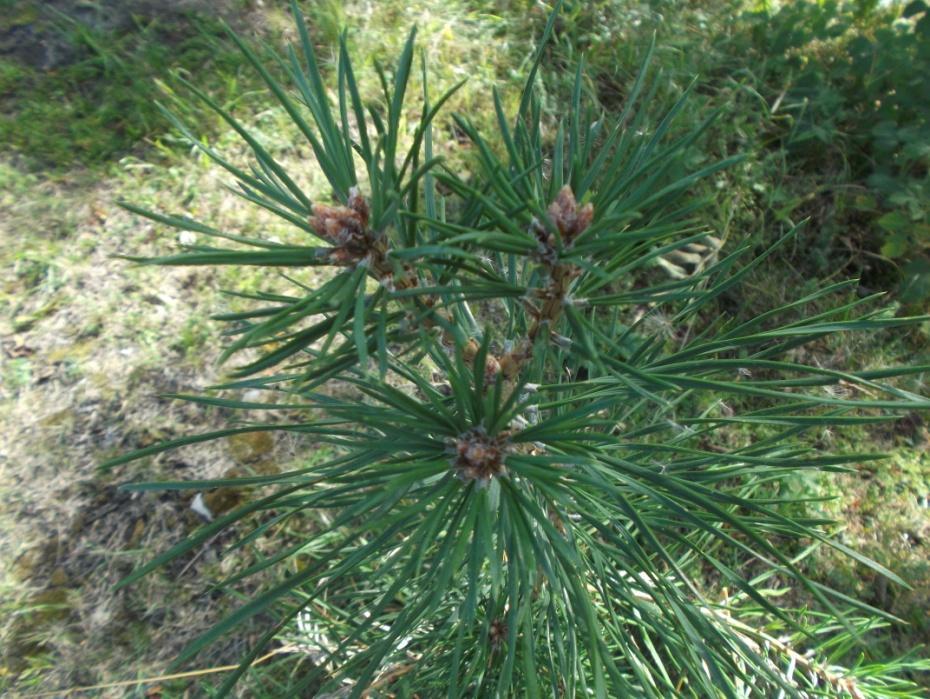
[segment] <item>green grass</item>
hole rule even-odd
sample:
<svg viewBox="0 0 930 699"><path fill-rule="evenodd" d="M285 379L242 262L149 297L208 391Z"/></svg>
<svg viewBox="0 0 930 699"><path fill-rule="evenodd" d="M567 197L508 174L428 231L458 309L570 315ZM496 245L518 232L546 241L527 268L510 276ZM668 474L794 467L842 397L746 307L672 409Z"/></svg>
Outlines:
<svg viewBox="0 0 930 699"><path fill-rule="evenodd" d="M930 110L924 97L930 89L930 14L924 1L886 5L865 1L758 3L729 0L721 2L686 2L663 0L641 5L604 0L591 3L573 3L563 22L553 64L564 64L583 50L596 77L596 90L607 106L622 101L647 36L657 33L657 61L667 77L661 93L667 100L683 91L695 76L698 82L682 123L701 121L717 111L718 119L695 150L695 159L743 154L747 162L721 176L715 198L721 203L718 229L752 233L773 241L782 225L810 218L795 262L807 277L824 279L836 273L862 277L864 288L893 291L915 313L930 304L930 229L926 202L930 176Z"/></svg>
<svg viewBox="0 0 930 699"><path fill-rule="evenodd" d="M0 20L0 30L14 31L18 25L31 27L41 40L58 47L69 57L60 65L36 66L15 53L0 58L0 139L30 166L63 170L76 165L94 166L138 148L144 139L166 126L153 100L166 97L156 84L174 71L198 74L220 97L236 97L239 62L216 19L194 13L170 13L162 20L156 15L126 17L127 26L96 26L60 13L42 2L19 3L19 13Z"/></svg>
<svg viewBox="0 0 930 699"><path fill-rule="evenodd" d="M107 8L98 8L95 21L73 18L38 0L21 3L4 0L14 10L0 20L0 37L26 27L67 57L60 65L36 66L15 51L26 42L9 40L15 52L0 56L0 140L32 170L67 172L69 168L102 166L116 158L141 151L172 131L156 102L160 102L197 127L201 136L216 134L222 126L210 110L195 108L176 98L178 87L173 74L191 79L220 103L232 106L254 105L259 82L243 65L240 53L228 37L216 13L199 10L155 10L129 14L113 27L106 24ZM352 7L338 2L305 2L313 36L322 46L333 46L346 22L366 40L353 43L363 66L383 61L403 42L404 28L416 24L429 39L423 55L431 65L442 65L443 74L431 73L436 94L468 76L471 86L454 106L465 113L488 113L486 96L490 86L508 78L504 70L513 48L507 41L507 20L459 1L441 4L421 0L405 4L377 3L361 19L347 16ZM217 9L236 27L275 46L289 39L282 9L270 7L261 14L246 14L251 4L221 3ZM366 98L377 96L377 83L365 81ZM419 88L419 70L412 85Z"/></svg>

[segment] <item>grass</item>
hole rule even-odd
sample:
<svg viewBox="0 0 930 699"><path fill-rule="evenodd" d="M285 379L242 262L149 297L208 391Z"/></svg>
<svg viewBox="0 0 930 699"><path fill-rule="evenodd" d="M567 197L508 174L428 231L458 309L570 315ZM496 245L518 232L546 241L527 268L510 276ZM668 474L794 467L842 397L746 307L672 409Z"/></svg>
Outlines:
<svg viewBox="0 0 930 699"><path fill-rule="evenodd" d="M113 255L165 253L178 243L166 230L131 217L114 203L125 198L145 207L187 213L247 232L270 224L226 190L227 176L180 141L152 105L154 93L173 104L172 71L184 73L260 131L273 154L304 178L309 191L326 195L309 155L246 71L215 20L196 14L137 18L118 28L74 24L32 2L0 1L0 33L38 24L74 53L71 62L47 71L8 54L0 57L0 140L13 146L0 160L0 337L0 423L11 437L0 453L0 589L2 596L0 691L32 692L161 674L179 647L221 615L229 600L211 595L211 586L234 566L268 553L251 548L221 559L224 541L213 542L203 555L114 597L109 591L118 578L198 524L187 497L150 494L132 499L113 485L132 478L198 478L276 468L322 456L311 442L227 443L223 449L196 447L113 474L100 474L95 466L109 455L223 421L218 410L179 406L157 396L166 390L188 390L216 379L219 336L206 314L237 302L217 295L219 288L254 290L276 284L253 273L143 269L114 260ZM889 197L877 196L874 212L857 209L856 197L869 194L867 177L848 168L850 139L834 138L812 162L798 139L798 111L780 97L784 74L739 52L753 23L724 21L741 3L685 3L668 0L639 4L599 0L572 4L557 28L557 43L545 65L553 73L583 52L599 77L590 87L608 109L619 105L652 31L657 30L657 61L665 73L664 97L680 94L697 70L702 74L685 120L694 122L720 107L722 116L692 153L692 164L740 152L749 154L745 163L719 176L707 193L714 201L713 231L723 240L754 234L761 243L789 222L811 216L806 235L727 307L748 314L807 284L863 272L871 287L896 289L881 251L879 218L889 212ZM782 485L800 496L830 497L814 507L846 523L844 539L912 581L913 590L890 589L844 559L815 555L808 563L828 583L904 618L911 626L895 626L879 639L881 651L902 651L930 640L927 610L930 474L924 425L914 421L884 433L848 432L840 438L852 449L866 442L894 454L890 460L840 476L820 475ZM544 14L535 3L482 1L326 2L306 3L315 41L329 47L347 23L357 66L371 66L395 52L411 23L419 24L434 95L466 76L470 78L450 107L480 123L493 119L490 87L512 81ZM874 337L864 344L822 347L822 361L842 352L866 366L927 360L928 328L906 338ZM249 3L226 3L221 9L234 25L256 27L272 44L287 37L284 18L274 7L261 12ZM281 696L297 666L292 658L276 658L250 672L249 696ZM245 157L235 135L197 111L182 114L234 160ZM209 693L213 680L162 682L162 697ZM208 659L218 665L235 661L245 638L233 638ZM447 120L436 140L447 153L458 146L457 134ZM241 493L207 494L215 510L229 506ZM555 89L547 98L547 110L558 115L565 96ZM366 82L366 96L375 96L375 82ZM102 696L127 696L123 690L108 690Z"/></svg>
<svg viewBox="0 0 930 699"><path fill-rule="evenodd" d="M164 77L169 70L194 71L207 75L224 75L227 81L210 86L220 94L235 91L236 56L222 41L223 34L217 22L198 15L180 13L161 22L154 16L122 14L111 27L102 7L91 16L64 14L53 3L23 2L0 23L0 30L8 35L13 51L0 60L0 138L31 167L67 169L77 164L93 166L138 147L143 139L165 125L153 101L158 95L156 79ZM46 56L19 56L30 50L25 41L35 41L48 46ZM25 38L15 39L17 30Z"/></svg>
<svg viewBox="0 0 930 699"><path fill-rule="evenodd" d="M772 495L788 496L796 501L797 513L836 521L839 541L884 565L909 583L910 589L896 586L846 557L820 547L805 563L805 570L814 579L896 616L902 621L870 633L867 647L873 657L891 657L913 651L925 658L930 644L930 617L926 614L930 600L930 568L927 564L930 527L930 460L927 456L930 440L926 417L915 413L880 428L850 428L815 431L807 435L808 445L846 454L869 450L887 455L880 461L856 463L843 473L812 472L780 481ZM925 365L930 357L927 348L930 329L926 324L910 333L879 333L857 337L835 337L828 343L810 348L814 361L825 367L886 367L910 361ZM784 270L793 263L784 257L745 290L743 314L749 316L780 296L794 296L801 288L784 283ZM901 386L908 391L927 392L927 375L918 375ZM810 600L795 592L798 607L812 604ZM731 437L738 441L750 438L737 432ZM918 678L926 685L928 677Z"/></svg>
<svg viewBox="0 0 930 699"><path fill-rule="evenodd" d="M777 236L779 225L810 218L799 263L809 278L825 278L837 272L862 278L865 288L894 291L913 313L927 307L927 212L925 206L930 160L930 112L920 97L928 88L930 17L926 3L823 2L755 3L732 0L688 3L671 0L642 4L604 1L575 4L562 26L557 56L571 57L581 46L597 78L596 88L608 106L622 100L646 35L656 32L658 62L666 74L666 99L678 96L696 75L700 76L682 122L693 123L718 112L720 117L695 150L695 157L746 155L744 166L730 170L719 182L720 226Z"/></svg>
<svg viewBox="0 0 930 699"><path fill-rule="evenodd" d="M241 55L222 27L225 19L246 36L275 43L290 39L288 22L279 7L258 12L250 2L220 2L213 12L195 3L172 10L128 2L122 10L104 4L63 12L53 2L2 0L8 11L0 22L0 36L9 46L8 53L0 53L0 138L26 169L65 172L77 166L99 167L116 158L137 152L172 130L156 103L161 102L197 127L201 135L216 134L222 127L210 109L192 109L175 99L177 86L170 75L186 76L222 104L248 106L259 83L243 66ZM396 28L418 25L425 37L424 57L431 65L443 65L442 74L432 73L435 95L467 76L472 86L454 106L465 113L488 112L478 99L500 80L509 54L505 19L470 7L473 3L451 2L440 6L428 0L404 4L386 3L347 5L333 1L305 3L316 41L333 47L350 13L353 32L367 38L352 45L364 47L361 63L369 68L397 50L406 33ZM377 82L368 80L366 98L376 96ZM35 56L34 43L51 47Z"/></svg>

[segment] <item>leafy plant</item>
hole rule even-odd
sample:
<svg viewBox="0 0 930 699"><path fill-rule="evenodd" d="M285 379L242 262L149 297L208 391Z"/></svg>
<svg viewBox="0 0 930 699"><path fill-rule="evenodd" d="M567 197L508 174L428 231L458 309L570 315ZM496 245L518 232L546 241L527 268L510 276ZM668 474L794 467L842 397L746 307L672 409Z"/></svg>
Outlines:
<svg viewBox="0 0 930 699"><path fill-rule="evenodd" d="M416 116L407 105L415 52L412 31L391 75L377 69L384 100L364 104L344 39L339 48L332 100L297 8L300 43L268 67L250 46L235 40L309 144L332 189L333 204L312 202L295 179L233 115L191 84L188 88L245 139L256 160L248 170L226 160L175 119L175 124L198 148L237 178L240 196L291 224L309 244L238 235L185 217L126 207L159 223L217 240L142 264L329 268L332 276L314 288L290 276L292 292L252 293L253 309L222 315L232 339L224 357L248 356L214 392L180 399L242 411L272 411L287 418L237 422L218 432L187 436L115 458L110 467L189 444L243 433L281 430L310 436L335 448L335 457L301 470L226 481L135 483L134 490L255 486L256 498L197 531L123 580L125 586L236 525L243 545L293 526L306 535L223 582L227 585L277 565L290 573L191 644L177 662L184 663L245 620L273 611L277 620L220 688L226 692L275 639L292 640L314 660L288 691L357 696L367 692L430 696L564 695L635 696L915 695L918 690L901 673L928 668L924 660L863 657L855 639L875 625L877 611L805 577L800 563L816 546L831 546L900 584L895 575L832 538L831 523L797 514L776 492L786 473L843 469L881 455L817 453L799 440L807 430L884 421L930 403L900 384L927 368L908 366L849 371L802 363L797 351L833 333L887 330L926 320L896 318L869 298L847 298L856 282L834 284L746 321L730 320L717 303L766 263L775 248L754 256L748 242L690 277L670 281L654 271L658 258L705 238L693 185L733 163L733 158L689 172L682 156L711 123L668 137L687 92L654 124L643 107L655 93L645 63L619 115L602 114L587 98L580 66L562 119L548 122L537 93L539 64L557 16L548 19L513 118L494 93L498 131L488 140L462 115L453 120L473 151L470 172L452 171L434 151L433 132L442 106L456 88L434 100L425 85ZM797 610L777 602L787 583L807 591L818 608ZM829 297L842 300L834 309L806 315L804 309ZM272 393L268 402L242 398L245 389ZM734 425L755 436L734 444ZM326 513L326 526L313 526L313 513Z"/></svg>
<svg viewBox="0 0 930 699"><path fill-rule="evenodd" d="M720 109L724 116L696 145L696 157L716 157L738 150L748 156L743 168L729 171L721 195L724 211L719 227L768 227L757 200L778 223L810 216L814 219L792 263L809 275L823 277L839 270L860 276L866 289L894 290L907 309L925 307L930 289L927 216L928 130L927 84L930 19L925 0L902 3L803 0L789 3L749 3L739 0L703 4L663 0L633 5L615 0L576 3L564 17L550 64L559 65L583 47L600 97L608 105L622 99L636 64L637 36L656 31L662 51L656 62L668 77L658 92L666 95L699 74L701 93L686 106L683 123Z"/></svg>
<svg viewBox="0 0 930 699"><path fill-rule="evenodd" d="M871 221L875 242L866 242L890 262L903 301L910 303L925 303L930 286L926 275L930 212L925 205L930 161L930 109L925 98L930 61L930 7L922 0L915 0L903 6L885 7L873 2L800 2L746 15L755 54L763 68L761 76L770 91L782 92L781 106L793 119L782 141L794 160L816 169L825 161L841 159L847 179L858 186L848 198L854 211Z"/></svg>

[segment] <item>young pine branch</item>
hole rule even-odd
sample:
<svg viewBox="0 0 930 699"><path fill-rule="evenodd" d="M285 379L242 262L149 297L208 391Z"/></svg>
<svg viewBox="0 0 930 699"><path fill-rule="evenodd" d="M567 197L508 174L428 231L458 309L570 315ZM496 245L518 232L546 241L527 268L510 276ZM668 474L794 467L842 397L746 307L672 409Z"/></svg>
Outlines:
<svg viewBox="0 0 930 699"><path fill-rule="evenodd" d="M748 622L709 609L700 592L709 585L730 586L798 637L811 632L803 620L758 591L753 570L777 571L850 636L849 610L866 607L806 576L792 556L800 541L820 541L897 583L894 573L828 537L825 522L781 494L778 484L798 473L845 470L881 454L823 454L813 448L810 431L891 420L900 414L930 408L930 400L905 385L927 368L827 369L795 360L796 351L836 333L894 331L928 318L898 318L865 299L847 299L853 284L833 285L748 319L718 310L793 234L747 262L754 240L672 281L656 272L664 256L688 250L711 232L701 219L701 182L737 161L734 157L687 173L688 155L710 124L679 125L686 94L657 120L645 64L617 118L586 105L583 70L578 70L564 121L546 116L535 86L556 15L549 17L512 122L495 92L493 140L460 116L454 125L471 143L469 164L457 173L434 155L431 137L442 107L460 86L431 103L425 86L416 129L405 129L415 34L400 51L393 75L380 72L383 100L365 103L344 35L340 43L332 100L295 2L300 46L268 64L236 39L332 187L331 204L313 200L247 125L195 88L252 150L254 166L243 170L174 122L207 156L238 180L238 193L314 244L284 243L220 230L189 218L126 207L157 222L217 241L143 263L327 268L324 281L313 287L294 278L290 292L237 293L255 306L222 315L234 339L223 356L247 350L257 355L210 395L183 398L240 412L247 417L211 434L184 436L113 459L110 467L191 444L251 432L286 430L332 446L335 456L282 473L237 480L260 496L208 524L130 575L125 585L231 528L246 542L275 536L274 553L230 577L226 584L282 567L289 571L184 650L184 662L249 619L273 615L275 622L223 688L228 691L266 645L312 614L314 632L330 642L289 692L392 692L425 696L743 696L750 686L770 697L815 692L770 658L775 655L823 680L817 692L861 694L868 683L809 658ZM198 490L236 485L226 480L128 486ZM237 398L244 388L281 395L270 403ZM900 680L898 696L917 695L916 685ZM830 387L857 387L853 396L828 392Z"/></svg>

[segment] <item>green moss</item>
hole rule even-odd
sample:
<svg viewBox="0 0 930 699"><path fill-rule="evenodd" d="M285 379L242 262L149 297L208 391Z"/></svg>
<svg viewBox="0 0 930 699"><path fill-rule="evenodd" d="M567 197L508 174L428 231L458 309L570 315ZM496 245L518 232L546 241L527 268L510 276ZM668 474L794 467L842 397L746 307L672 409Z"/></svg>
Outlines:
<svg viewBox="0 0 930 699"><path fill-rule="evenodd" d="M111 29L91 26L53 12L39 2L26 2L17 17L44 40L62 45L70 56L68 61L47 69L32 66L15 54L0 59L0 139L34 166L61 170L74 164L95 165L132 150L142 139L167 128L155 100L170 101L170 95L159 88L156 79L167 77L171 71L197 72L199 84L208 86L219 98L232 99L237 88L235 77L240 65L238 53L229 45L218 23L207 16L174 12L138 19L132 24Z"/></svg>

